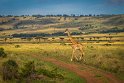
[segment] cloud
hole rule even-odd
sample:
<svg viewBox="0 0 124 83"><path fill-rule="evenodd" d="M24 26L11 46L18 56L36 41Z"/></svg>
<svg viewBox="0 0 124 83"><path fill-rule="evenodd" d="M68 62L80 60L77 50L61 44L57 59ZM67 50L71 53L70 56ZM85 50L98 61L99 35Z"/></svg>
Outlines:
<svg viewBox="0 0 124 83"><path fill-rule="evenodd" d="M107 0L108 4L113 5L119 5L117 6L121 5L124 5L124 0Z"/></svg>

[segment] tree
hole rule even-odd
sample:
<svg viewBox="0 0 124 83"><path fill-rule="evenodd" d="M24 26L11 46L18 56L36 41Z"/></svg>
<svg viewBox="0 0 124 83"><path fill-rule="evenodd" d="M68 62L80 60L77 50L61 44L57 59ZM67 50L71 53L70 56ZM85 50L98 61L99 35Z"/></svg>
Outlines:
<svg viewBox="0 0 124 83"><path fill-rule="evenodd" d="M108 37L106 36L105 36L106 38L106 42Z"/></svg>
<svg viewBox="0 0 124 83"><path fill-rule="evenodd" d="M96 38L99 40L99 37Z"/></svg>
<svg viewBox="0 0 124 83"><path fill-rule="evenodd" d="M97 42L99 42L99 38L101 37L95 37L97 38Z"/></svg>
<svg viewBox="0 0 124 83"><path fill-rule="evenodd" d="M93 16L95 17L97 15L94 14Z"/></svg>
<svg viewBox="0 0 124 83"><path fill-rule="evenodd" d="M38 37L34 38L39 41L37 42L40 42L40 38L42 37Z"/></svg>
<svg viewBox="0 0 124 83"><path fill-rule="evenodd" d="M52 40L53 41L56 39L53 37Z"/></svg>
<svg viewBox="0 0 124 83"><path fill-rule="evenodd" d="M27 38L24 37L20 38L21 40L22 41L26 39Z"/></svg>
<svg viewBox="0 0 124 83"><path fill-rule="evenodd" d="M27 38L28 41L31 41L33 39L31 38Z"/></svg>
<svg viewBox="0 0 124 83"><path fill-rule="evenodd" d="M60 36L60 40L64 41L63 40L65 39L61 37Z"/></svg>
<svg viewBox="0 0 124 83"><path fill-rule="evenodd" d="M85 40L83 39L85 38L81 37L82 40Z"/></svg>
<svg viewBox="0 0 124 83"><path fill-rule="evenodd" d="M95 37L93 37L94 39L95 41Z"/></svg>
<svg viewBox="0 0 124 83"><path fill-rule="evenodd" d="M83 17L85 15L80 15L80 17Z"/></svg>
<svg viewBox="0 0 124 83"><path fill-rule="evenodd" d="M90 39L89 37L90 41L92 40L91 36Z"/></svg>
<svg viewBox="0 0 124 83"><path fill-rule="evenodd" d="M112 36L109 36L110 42L112 40Z"/></svg>
<svg viewBox="0 0 124 83"><path fill-rule="evenodd" d="M89 16L92 16L92 14L89 14Z"/></svg>
<svg viewBox="0 0 124 83"><path fill-rule="evenodd" d="M77 16L75 14L71 14L72 18L73 17Z"/></svg>
<svg viewBox="0 0 124 83"><path fill-rule="evenodd" d="M7 40L7 38L4 38L5 43Z"/></svg>
<svg viewBox="0 0 124 83"><path fill-rule="evenodd" d="M44 37L42 38L44 41L44 42L49 39Z"/></svg>

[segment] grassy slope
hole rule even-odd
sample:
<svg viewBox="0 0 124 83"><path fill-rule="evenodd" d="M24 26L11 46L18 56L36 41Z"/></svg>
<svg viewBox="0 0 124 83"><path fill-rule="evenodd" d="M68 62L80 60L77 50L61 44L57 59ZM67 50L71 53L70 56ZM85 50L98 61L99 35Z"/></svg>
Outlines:
<svg viewBox="0 0 124 83"><path fill-rule="evenodd" d="M53 33L54 31L53 27L54 29L55 27L56 32L64 31L66 27L67 28L70 28L70 30L75 31L79 31L78 28L79 27L80 27L87 24L90 24L95 27L91 28L89 28L82 31L89 32L98 32L102 30L109 30L116 26L119 28L117 29L123 29L124 23L123 24L124 20L124 15L116 15L118 16L105 17L101 18L101 17L94 18L96 17L79 17L78 20L74 20L73 18L68 18L65 20L64 21L62 17L60 21L59 19L58 21L59 17L55 17L47 18L49 17L39 18L38 19L31 17L24 18L22 17L17 17L18 20L22 22L17 26L20 27L24 27L23 29L19 29L9 30L2 31L1 30L0 35L4 33L8 34L21 33L32 33L30 34L37 33ZM9 24L6 23L2 25L0 25L1 28L5 28L8 27L6 28L12 27L14 23L13 24L13 21L11 25L11 21ZM47 24L43 24L46 22L48 22ZM74 30L72 28L76 28ZM64 29L61 29L62 28Z"/></svg>
<svg viewBox="0 0 124 83"><path fill-rule="evenodd" d="M104 23L110 25L114 25L119 26L124 25L124 15L116 15L118 16L114 16L107 18L109 19L104 22Z"/></svg>
<svg viewBox="0 0 124 83"><path fill-rule="evenodd" d="M37 81L35 80L34 79L33 83L37 82L38 83L44 82L42 83L53 82L51 81L55 82L59 83L57 82L66 83L70 82L73 83L77 82L80 83L86 83L86 80L79 77L74 73L71 72L65 69L61 68L58 67L53 64L46 62L39 60L41 59L36 59L32 57L32 55L36 55L41 54L41 49L43 49L38 47L42 45L35 44L37 45L30 44L29 46L31 46L27 48L27 45L25 44L21 44L21 48L15 48L15 45L1 45L0 47L3 47L8 55L8 57L3 59L4 58L0 58L0 68L1 70L1 66L3 62L9 59L11 59L16 60L20 67L22 67L24 63L28 62L29 61L34 61L35 63L36 69L40 68L44 68L50 70L52 70L57 67L58 68L58 72L62 74L62 76L63 74L65 78L64 80L56 79L57 80L53 79L47 79L43 81L42 79L42 81L38 80ZM0 74L0 82L4 83L2 80L1 71ZM11 81L8 82L11 83Z"/></svg>
<svg viewBox="0 0 124 83"><path fill-rule="evenodd" d="M96 67L99 68L104 69L104 70L116 73L118 75L120 75L120 73L124 73L124 63L123 58L124 60L123 56L124 52L122 51L124 50L123 46L104 46L89 44L84 45L88 47L85 47L85 54L84 58L85 60L85 64L91 65ZM70 58L71 54L72 51L70 46L65 46L58 44L20 44L21 46L21 48L17 48L13 47L16 45L1 45L0 47L6 48L5 49L8 53L9 55L14 56L14 55L21 57L19 56L23 56L22 60L26 61L25 55L27 55L27 57L30 57L30 55L36 55L40 57L44 56L47 57L53 57L59 59L63 61L70 62ZM20 59L18 57L16 58ZM78 54L77 52L76 54Z"/></svg>

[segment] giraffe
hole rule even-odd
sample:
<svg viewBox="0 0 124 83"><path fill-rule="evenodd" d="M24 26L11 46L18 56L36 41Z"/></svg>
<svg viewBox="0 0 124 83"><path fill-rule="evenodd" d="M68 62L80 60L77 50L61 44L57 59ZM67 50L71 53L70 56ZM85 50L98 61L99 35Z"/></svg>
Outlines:
<svg viewBox="0 0 124 83"><path fill-rule="evenodd" d="M65 32L68 36L70 41L72 44L71 46L73 51L72 52L71 61L73 61L74 57L77 61L82 60L83 56L84 56L83 45L80 43L74 40L70 34L69 30L67 29L66 28ZM78 50L79 50L81 54L80 53L79 60L76 55L73 54Z"/></svg>

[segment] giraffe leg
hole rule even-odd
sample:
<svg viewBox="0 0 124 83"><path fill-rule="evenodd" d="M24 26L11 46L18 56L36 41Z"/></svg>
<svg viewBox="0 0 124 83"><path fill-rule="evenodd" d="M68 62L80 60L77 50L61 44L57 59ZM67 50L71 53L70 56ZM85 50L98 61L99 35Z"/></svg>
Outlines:
<svg viewBox="0 0 124 83"><path fill-rule="evenodd" d="M85 61L85 59L83 57L84 56L84 52L82 52L82 57L83 59L82 60Z"/></svg>
<svg viewBox="0 0 124 83"><path fill-rule="evenodd" d="M79 61L78 57L75 55L73 55L74 58L78 61ZM74 50L74 54L76 51L78 50Z"/></svg>
<svg viewBox="0 0 124 83"><path fill-rule="evenodd" d="M76 50L74 49L72 53L71 61L73 61L74 57L78 62L78 59L76 55L74 55L74 54Z"/></svg>
<svg viewBox="0 0 124 83"><path fill-rule="evenodd" d="M80 49L81 55L80 54L80 59L78 60L82 60L82 59L84 55L84 53L82 49Z"/></svg>
<svg viewBox="0 0 124 83"><path fill-rule="evenodd" d="M72 51L71 61L73 61L74 54L75 50Z"/></svg>
<svg viewBox="0 0 124 83"><path fill-rule="evenodd" d="M74 56L77 61L79 61L78 57L76 55Z"/></svg>

